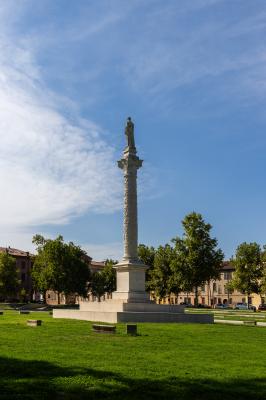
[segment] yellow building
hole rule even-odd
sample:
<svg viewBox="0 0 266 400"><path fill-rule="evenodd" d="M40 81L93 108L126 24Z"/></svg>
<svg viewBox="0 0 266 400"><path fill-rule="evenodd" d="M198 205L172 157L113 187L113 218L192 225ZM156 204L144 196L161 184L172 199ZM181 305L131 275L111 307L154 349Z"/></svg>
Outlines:
<svg viewBox="0 0 266 400"><path fill-rule="evenodd" d="M220 272L220 280L211 280L210 282L203 285L199 288L198 293L198 303L202 305L212 306L213 307L217 304L227 304L233 308L237 303L243 302L247 303L248 300L246 295L236 290L229 292L226 287L227 283L231 281L235 270L233 266L228 262L224 262ZM172 295L162 300L161 302L164 303L178 304L183 303L194 305L195 303L195 292L187 292L189 293L180 292L178 296ZM261 303L265 301L265 298L261 298L259 295L254 293L249 298L249 303L253 305L257 308Z"/></svg>

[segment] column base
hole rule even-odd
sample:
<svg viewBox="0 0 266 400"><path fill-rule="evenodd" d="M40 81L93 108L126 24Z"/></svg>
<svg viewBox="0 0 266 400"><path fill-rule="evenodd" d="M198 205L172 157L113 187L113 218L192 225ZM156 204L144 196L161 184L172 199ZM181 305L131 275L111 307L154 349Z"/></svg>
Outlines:
<svg viewBox="0 0 266 400"><path fill-rule="evenodd" d="M140 302L145 303L150 301L150 296L145 290L145 272L149 267L143 264L137 260L134 263L129 260L123 260L114 266L117 272L117 289L112 295L113 300L117 300L125 302L130 303Z"/></svg>

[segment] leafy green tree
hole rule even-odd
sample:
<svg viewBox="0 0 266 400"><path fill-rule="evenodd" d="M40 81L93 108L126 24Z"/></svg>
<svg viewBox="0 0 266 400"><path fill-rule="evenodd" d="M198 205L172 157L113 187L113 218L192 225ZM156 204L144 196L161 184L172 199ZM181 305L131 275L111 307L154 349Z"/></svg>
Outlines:
<svg viewBox="0 0 266 400"><path fill-rule="evenodd" d="M228 299L228 303L229 303L229 299L231 294L233 294L234 290L234 285L232 280L228 282L227 282L225 286L225 288L227 292Z"/></svg>
<svg viewBox="0 0 266 400"><path fill-rule="evenodd" d="M195 290L195 304L198 305L198 288L211 279L219 279L219 272L224 255L221 249L217 249L217 238L211 238L210 233L212 226L204 221L201 214L193 212L186 216L182 222L184 233L182 238L177 237L173 239L178 259L182 266L183 274L183 283L185 291Z"/></svg>
<svg viewBox="0 0 266 400"><path fill-rule="evenodd" d="M261 284L261 281L263 277L263 256L262 251L260 247L256 242L248 243L244 242L237 247L236 251L235 256L232 260L232 262L235 267L234 278L233 276L232 284L234 288L246 294L249 303L249 297L251 293L259 293Z"/></svg>
<svg viewBox="0 0 266 400"><path fill-rule="evenodd" d="M98 301L100 301L101 297L102 296L106 293L112 294L111 293L116 290L116 272L114 268L113 268L116 263L117 265L117 262L112 260L107 259L105 263L105 266L102 271L100 271L93 273L90 284L90 289L92 294L97 297Z"/></svg>
<svg viewBox="0 0 266 400"><path fill-rule="evenodd" d="M151 278L153 273L154 266L154 262L156 251L152 246L150 247L143 244L139 244L138 249L138 256L139 258L142 262L143 263L149 267L147 271L146 272L146 290L148 291L152 290L151 285L150 287L151 282Z"/></svg>
<svg viewBox="0 0 266 400"><path fill-rule="evenodd" d="M48 289L67 295L75 293L82 296L87 296L88 287L88 283L90 279L90 274L88 262L86 261L87 257L86 253L78 246L71 242L69 243L65 243L62 236L58 236L55 240L47 239L40 235L36 235L33 239L33 243L36 244L38 253L35 258L32 273L33 282L36 288L45 294ZM60 302L60 298L58 294L58 302Z"/></svg>
<svg viewBox="0 0 266 400"><path fill-rule="evenodd" d="M94 272L92 275L90 285L90 289L92 294L97 297L97 298L100 303L101 295L102 297L105 293L105 286L106 282L104 274L103 275L102 271L98 271L100 272Z"/></svg>
<svg viewBox="0 0 266 400"><path fill-rule="evenodd" d="M118 261L110 260L112 259L107 259L105 263L105 266L102 272L102 273L104 277L105 285L105 293L109 293L110 294L116 290L116 270L114 269L114 265L118 263Z"/></svg>
<svg viewBox="0 0 266 400"><path fill-rule="evenodd" d="M262 256L261 254L262 269L261 274L262 274L261 278L259 282L259 288L258 292L261 298L261 301L266 295L266 245L263 246Z"/></svg>
<svg viewBox="0 0 266 400"><path fill-rule="evenodd" d="M4 253L0 253L0 296L2 299L6 299L10 297L16 296L19 289L20 282L18 278L18 272L16 266L16 262L15 258L11 256L6 252Z"/></svg>
<svg viewBox="0 0 266 400"><path fill-rule="evenodd" d="M166 296L169 296L171 292L173 281L171 278L172 272L171 265L175 257L175 253L173 248L168 244L164 246L159 246L155 253L154 262L154 267L151 272L149 281L147 286L153 291L154 291L155 295L161 299Z"/></svg>

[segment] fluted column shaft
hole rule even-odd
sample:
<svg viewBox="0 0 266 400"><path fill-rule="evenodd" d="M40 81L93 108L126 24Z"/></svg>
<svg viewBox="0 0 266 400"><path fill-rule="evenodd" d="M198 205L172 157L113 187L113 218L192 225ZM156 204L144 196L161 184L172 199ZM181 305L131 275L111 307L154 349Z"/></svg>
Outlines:
<svg viewBox="0 0 266 400"><path fill-rule="evenodd" d="M124 157L118 162L118 166L124 171L124 255L123 259L133 262L138 260L138 256L137 252L138 248L138 227L137 204L137 171L142 165L142 161L134 154L124 151Z"/></svg>

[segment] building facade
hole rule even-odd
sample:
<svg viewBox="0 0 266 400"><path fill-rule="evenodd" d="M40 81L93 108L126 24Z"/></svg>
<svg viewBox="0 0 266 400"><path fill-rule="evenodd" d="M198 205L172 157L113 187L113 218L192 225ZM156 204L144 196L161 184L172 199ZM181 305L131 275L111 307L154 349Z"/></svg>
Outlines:
<svg viewBox="0 0 266 400"><path fill-rule="evenodd" d="M231 307L233 307L238 303L243 302L247 303L248 300L246 295L236 290L232 291L232 292L227 289L227 284L232 280L235 269L230 262L226 261L223 265L220 271L220 279L212 280L198 288L198 304L213 307L217 304L227 304ZM173 294L161 300L161 303L168 304L178 304L182 303L194 305L195 303L195 292L190 292L186 293L182 292L177 296ZM263 302L265 301L265 298L261 298L258 294L253 293L249 298L249 303L257 307Z"/></svg>

